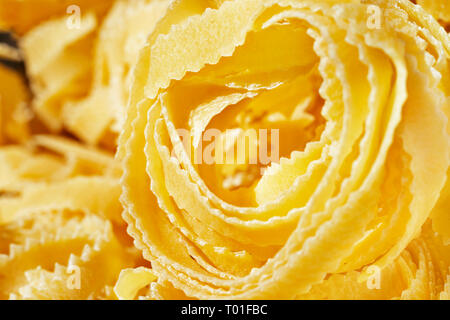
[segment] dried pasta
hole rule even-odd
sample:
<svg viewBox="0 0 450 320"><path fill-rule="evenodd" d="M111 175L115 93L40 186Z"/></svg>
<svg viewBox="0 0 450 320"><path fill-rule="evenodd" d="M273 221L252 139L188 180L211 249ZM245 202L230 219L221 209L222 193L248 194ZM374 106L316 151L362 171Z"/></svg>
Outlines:
<svg viewBox="0 0 450 320"><path fill-rule="evenodd" d="M184 295L200 299L362 298L371 296L361 283L369 279L372 270L380 270L385 290L372 292L374 298L437 299L445 295L449 273L448 252L434 259L432 253L448 244L448 211L432 212L445 184L449 161L447 116L449 108L448 68L450 45L448 36L435 20L420 7L405 1L242 1L224 1L219 7L204 0L204 8L191 8L186 1L172 8L149 39L137 65L126 121L119 145L119 155L123 160L123 202L130 233L153 267L163 297ZM233 130L271 128L280 129L280 160L265 166L233 163L200 164L192 154L208 155L199 142L204 133L213 128ZM370 5L376 5L383 18L378 23L369 19ZM224 150L219 133L214 136L215 160ZM439 226L432 231L424 229L427 222ZM180 129L188 129L188 139L181 138ZM432 242L428 239L436 230L440 233ZM233 189L226 181L233 175Z"/></svg>
<svg viewBox="0 0 450 320"><path fill-rule="evenodd" d="M29 146L6 146L0 149L1 166L0 233L0 274L3 280L0 284L0 299L99 299L116 298L112 289L122 268L133 267L139 260L139 254L133 247L125 232L126 227L121 218L122 208L118 200L120 193L118 178L120 171L112 157L99 151L89 149L63 138L48 136L35 136L30 142Z"/></svg>
<svg viewBox="0 0 450 320"><path fill-rule="evenodd" d="M23 35L41 23L56 17L66 15L66 13L72 14L75 5L82 11L93 10L100 16L104 15L110 7L113 1L109 0L94 1L90 0L79 0L75 1L69 0L3 0L0 9L0 29L13 31L19 35Z"/></svg>
<svg viewBox="0 0 450 320"><path fill-rule="evenodd" d="M28 139L30 133L29 126L29 122L31 117L31 113L27 106L30 99L30 95L22 78L13 70L0 64L0 145L1 145L7 142L23 142Z"/></svg>
<svg viewBox="0 0 450 320"><path fill-rule="evenodd" d="M89 12L82 17L79 29L67 29L67 18L63 17L50 20L41 24L27 33L20 42L27 64L27 70L35 98L33 100L33 109L36 114L52 132L60 132L63 128L63 105L68 100L84 96L88 91L90 83L92 65L92 56L91 49L94 43L97 19L93 13Z"/></svg>
<svg viewBox="0 0 450 320"><path fill-rule="evenodd" d="M0 2L0 299L109 299L132 300L191 299L417 299L450 300L450 36L450 8L446 0L108 0L104 1L4 0ZM18 45L1 39L8 32Z"/></svg>
<svg viewBox="0 0 450 320"><path fill-rule="evenodd" d="M167 8L168 1L158 1L138 0L136 1L117 1L106 17L100 29L95 51L95 62L93 68L93 83L90 93L82 100L66 102L63 111L63 121L66 125L67 129L87 143L94 145L118 135L125 117L124 115L128 98L133 66L137 60L139 50L145 42L147 35L151 33L157 22ZM115 145L116 141L109 141L109 145ZM98 121L89 121L93 118Z"/></svg>
<svg viewBox="0 0 450 320"><path fill-rule="evenodd" d="M448 29L450 26L450 4L448 1L444 0L418 0L418 4L420 5L428 11L440 22Z"/></svg>

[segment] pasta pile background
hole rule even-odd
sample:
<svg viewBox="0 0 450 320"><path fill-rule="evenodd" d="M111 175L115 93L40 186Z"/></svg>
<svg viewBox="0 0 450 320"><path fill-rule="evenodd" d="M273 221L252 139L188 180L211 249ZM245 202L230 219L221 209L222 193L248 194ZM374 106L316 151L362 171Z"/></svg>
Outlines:
<svg viewBox="0 0 450 320"><path fill-rule="evenodd" d="M0 299L450 299L450 125L450 6L448 0L228 0L100 0L96 1L26 0L0 0L0 85ZM270 159L260 160L265 142L269 143ZM267 142L250 134L255 132L270 133Z"/></svg>

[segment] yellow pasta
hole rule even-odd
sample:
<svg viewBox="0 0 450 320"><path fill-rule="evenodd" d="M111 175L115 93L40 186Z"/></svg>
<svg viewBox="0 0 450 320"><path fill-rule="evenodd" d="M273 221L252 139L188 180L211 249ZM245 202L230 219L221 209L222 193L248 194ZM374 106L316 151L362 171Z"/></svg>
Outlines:
<svg viewBox="0 0 450 320"><path fill-rule="evenodd" d="M13 70L0 64L0 145L8 142L23 142L29 137L29 128L28 124L31 117L31 113L28 106L30 99L29 92L24 83L24 79Z"/></svg>
<svg viewBox="0 0 450 320"><path fill-rule="evenodd" d="M448 1L408 0L88 0L2 0L0 4L0 299L109 299L132 300L191 299L419 299L450 299L450 50ZM1 40L5 31L17 40L18 47Z"/></svg>
<svg viewBox="0 0 450 320"><path fill-rule="evenodd" d="M66 102L63 111L63 120L68 130L89 144L96 144L102 141L110 145L115 145L116 141L104 141L113 136L117 136L121 129L129 93L128 93L131 82L132 69L137 59L139 50L145 42L147 35L151 33L159 19L165 11L169 2L165 0L139 0L135 1L116 1L102 25L99 32L95 50L95 62L93 68L93 84L90 92L86 98L76 101ZM97 121L91 121L94 117Z"/></svg>
<svg viewBox="0 0 450 320"><path fill-rule="evenodd" d="M0 149L1 166L0 231L0 273L3 280L0 285L0 298L27 299L101 299L117 298L112 290L121 269L134 266L140 261L139 254L132 246L125 232L126 227L121 218L122 207L119 202L120 188L118 178L120 170L112 157L102 152L86 148L66 139L49 136L37 136L30 140L29 146L8 146Z"/></svg>
<svg viewBox="0 0 450 320"><path fill-rule="evenodd" d="M444 188L449 161L447 118L449 107L448 66L450 50L448 35L428 13L407 1L270 1L240 0L221 3L199 2L195 8L188 1L172 6L141 52L119 149L124 168L123 191L124 217L131 226L129 230L153 268L165 297L184 295L201 299L277 299L302 297L339 298L372 297L358 281L366 281L374 269L391 278L412 274L408 285L395 287L395 282L387 281L381 298L419 298L436 299L444 295L450 264L433 263L428 245L417 239L428 219L441 221L448 229L448 214L431 212ZM211 164L197 161L208 154L199 147L199 139L210 130L226 131L257 130L262 128L278 129L280 159L266 164L224 163L216 161L231 145L221 144L221 132L204 140L212 141L216 163ZM342 292L334 294L337 289L338 274L344 274ZM445 232L437 242L444 247ZM191 133L182 139L180 129ZM437 280L430 285L430 273ZM346 295L355 288L354 296Z"/></svg>
<svg viewBox="0 0 450 320"><path fill-rule="evenodd" d="M0 43L0 59L5 59L11 61L20 61L21 59L20 53L18 49L14 48L9 45L4 43Z"/></svg>
<svg viewBox="0 0 450 320"><path fill-rule="evenodd" d="M38 117L54 132L60 131L63 126L62 106L69 99L83 96L88 91L91 74L91 53L97 22L96 16L92 12L84 14L80 22L80 29L67 29L67 18L63 17L45 22L27 33L21 41L21 47L24 53L28 73L34 95L33 108Z"/></svg>
<svg viewBox="0 0 450 320"><path fill-rule="evenodd" d="M117 282L114 288L116 295L122 300L131 300L135 299L138 295L139 291L145 288L150 284L154 282L157 278L150 269L141 267L134 269L126 269L122 270Z"/></svg>
<svg viewBox="0 0 450 320"><path fill-rule="evenodd" d="M448 1L444 0L418 0L417 3L427 10L446 27L450 27L449 22L450 24L450 4Z"/></svg>
<svg viewBox="0 0 450 320"><path fill-rule="evenodd" d="M77 9L81 12L93 10L100 15L104 15L111 5L113 1L109 0L94 1L90 0L78 0L74 1L70 0L2 0L0 8L0 29L13 31L19 35L23 35L39 24L50 19L55 17L74 14L78 12Z"/></svg>

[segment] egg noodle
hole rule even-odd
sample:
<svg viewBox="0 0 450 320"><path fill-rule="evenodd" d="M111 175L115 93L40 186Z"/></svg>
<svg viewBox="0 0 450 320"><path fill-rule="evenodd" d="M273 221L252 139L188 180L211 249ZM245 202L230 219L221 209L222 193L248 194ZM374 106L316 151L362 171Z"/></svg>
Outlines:
<svg viewBox="0 0 450 320"><path fill-rule="evenodd" d="M0 66L0 299L421 299L450 299L450 133L450 6L446 0L120 0L112 1L4 0L0 2L0 42Z"/></svg>

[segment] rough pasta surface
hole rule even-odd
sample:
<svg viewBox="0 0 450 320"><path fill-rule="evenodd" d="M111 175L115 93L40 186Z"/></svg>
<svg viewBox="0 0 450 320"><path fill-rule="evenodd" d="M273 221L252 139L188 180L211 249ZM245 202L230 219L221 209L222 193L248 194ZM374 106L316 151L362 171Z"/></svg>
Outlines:
<svg viewBox="0 0 450 320"><path fill-rule="evenodd" d="M8 41L0 42L0 299L450 299L450 294L450 52L450 7L447 0L171 0L52 1L37 7L37 0L7 0L0 2L0 31L17 38L17 46Z"/></svg>

